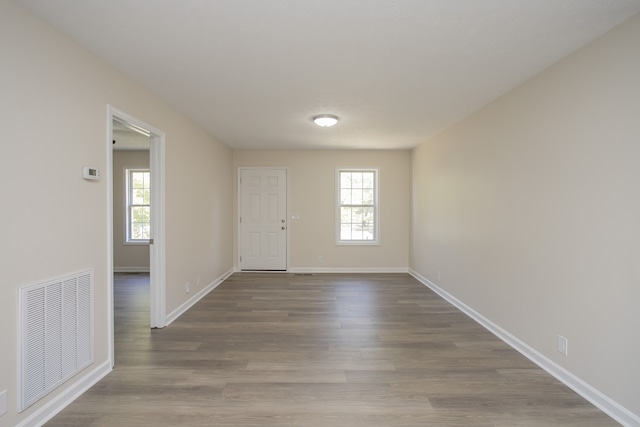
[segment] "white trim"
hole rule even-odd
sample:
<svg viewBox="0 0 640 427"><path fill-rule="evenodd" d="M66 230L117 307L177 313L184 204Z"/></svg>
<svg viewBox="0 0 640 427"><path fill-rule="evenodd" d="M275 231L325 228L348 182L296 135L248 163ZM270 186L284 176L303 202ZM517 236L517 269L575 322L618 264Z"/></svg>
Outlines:
<svg viewBox="0 0 640 427"><path fill-rule="evenodd" d="M46 403L19 423L16 427L23 427L40 426L50 420L57 414L70 404L86 391L112 371L111 360L106 360L82 377L74 382L71 386Z"/></svg>
<svg viewBox="0 0 640 427"><path fill-rule="evenodd" d="M114 304L113 297L114 281L113 277L114 265L114 258L113 254L114 248L114 217L113 212L114 208L113 197L113 148L112 144L113 138L113 119L114 113L111 106L107 104L107 128L106 143L107 167L105 173L105 177L107 185L107 234L106 238L107 244L107 284L108 288L107 297L107 339L108 363L111 370L114 365L115 350L114 347Z"/></svg>
<svg viewBox="0 0 640 427"><path fill-rule="evenodd" d="M195 304L210 292L218 286L231 275L234 273L234 269L231 268L221 276L217 279L195 294L188 300L173 311L167 316L166 321L166 326L170 325L174 321L178 318L188 310Z"/></svg>
<svg viewBox="0 0 640 427"><path fill-rule="evenodd" d="M108 188L107 259L109 275L108 280L108 318L109 350L112 366L114 361L113 302L113 275L110 273L114 271L113 258L113 197L113 118L149 131L151 138L149 154L150 158L149 168L152 172L152 234L155 243L150 246L150 324L151 328L161 328L165 326L166 312L166 307L165 232L165 132L141 121L134 117L117 109L111 105L107 105L107 182Z"/></svg>
<svg viewBox="0 0 640 427"><path fill-rule="evenodd" d="M350 267L344 268L322 267L297 267L289 269L289 273L296 273L300 274L313 273L321 274L326 273L371 273L375 274L380 273L408 273L409 271L407 267L372 267L354 268Z"/></svg>
<svg viewBox="0 0 640 427"><path fill-rule="evenodd" d="M409 274L480 324L489 331L543 369L622 425L627 426L640 426L640 417L632 412L553 361L471 308L458 299L412 269L409 269Z"/></svg>
<svg viewBox="0 0 640 427"><path fill-rule="evenodd" d="M151 328L162 328L166 326L166 259L165 218L166 206L165 191L166 187L165 170L165 155L166 151L165 134L150 127L146 127L151 131L150 158L151 184L151 204L152 208L151 235L154 243L150 245L150 324Z"/></svg>
<svg viewBox="0 0 640 427"><path fill-rule="evenodd" d="M335 245L340 246L377 246L381 245L379 221L380 204L379 197L380 168L376 167L370 167L366 168L358 167L336 167L335 172ZM340 172L360 172L375 172L374 177L375 184L374 199L374 235L375 239L371 240L341 240L341 187Z"/></svg>
<svg viewBox="0 0 640 427"><path fill-rule="evenodd" d="M149 273L150 271L150 267L146 267L142 266L141 267L133 266L126 266L124 267L114 267L113 270L116 273Z"/></svg>

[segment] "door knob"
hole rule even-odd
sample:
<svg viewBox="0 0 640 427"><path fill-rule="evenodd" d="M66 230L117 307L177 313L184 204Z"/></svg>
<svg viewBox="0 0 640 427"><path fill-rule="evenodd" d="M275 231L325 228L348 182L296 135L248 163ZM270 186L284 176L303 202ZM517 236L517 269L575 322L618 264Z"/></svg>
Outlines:
<svg viewBox="0 0 640 427"><path fill-rule="evenodd" d="M287 228L284 226L282 226L281 229L284 230Z"/></svg>

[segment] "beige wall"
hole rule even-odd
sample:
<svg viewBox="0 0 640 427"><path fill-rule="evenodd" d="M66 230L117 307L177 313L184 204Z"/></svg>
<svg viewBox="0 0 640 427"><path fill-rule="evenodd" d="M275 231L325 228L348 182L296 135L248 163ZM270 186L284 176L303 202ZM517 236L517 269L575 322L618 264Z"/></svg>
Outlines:
<svg viewBox="0 0 640 427"><path fill-rule="evenodd" d="M233 269L233 257L230 248L232 244L232 225L233 185L232 152L228 147L213 140L198 128L192 127L193 133L185 133L181 135L173 135L174 149L167 152L167 180L166 184L167 224L167 314L171 313L198 292ZM184 285L188 281L191 286L191 294L187 296ZM167 139L171 136L167 130Z"/></svg>
<svg viewBox="0 0 640 427"><path fill-rule="evenodd" d="M144 169L149 169L149 150L114 150L113 155L113 254L114 271L149 271L150 262L149 245L137 245L125 244L126 234L126 169L133 169L137 168Z"/></svg>
<svg viewBox="0 0 640 427"><path fill-rule="evenodd" d="M409 214L410 194L410 151L343 151L234 151L235 174L238 167L273 166L289 167L290 199L290 214L299 213L300 220L289 220L290 254L290 268L319 271L347 269L356 271L397 270L406 270L408 265ZM335 181L336 167L380 167L379 185L380 199L380 234L381 244L376 246L336 246L335 241Z"/></svg>
<svg viewBox="0 0 640 427"><path fill-rule="evenodd" d="M632 19L414 150L411 261L412 269L634 413L640 415L640 308L640 51L640 15ZM556 340L559 333L569 339L569 356L557 352Z"/></svg>
<svg viewBox="0 0 640 427"><path fill-rule="evenodd" d="M86 372L108 360L108 283L109 277L107 224L108 220L107 103L166 132L166 258L167 314L187 300L183 283L200 275L203 287L234 266L230 250L232 235L232 151L211 138L208 134L145 90L11 1L1 1L0 6L0 38L2 95L0 99L0 122L3 134L0 162L0 185L3 203L0 218L3 228L0 246L0 390L8 390L8 413L0 418L0 426L13 426L41 408L45 403L78 380L73 379L20 415L16 414L17 322L17 300L19 287L90 268L95 269L95 362ZM97 166L104 176L98 183L81 179L83 165Z"/></svg>

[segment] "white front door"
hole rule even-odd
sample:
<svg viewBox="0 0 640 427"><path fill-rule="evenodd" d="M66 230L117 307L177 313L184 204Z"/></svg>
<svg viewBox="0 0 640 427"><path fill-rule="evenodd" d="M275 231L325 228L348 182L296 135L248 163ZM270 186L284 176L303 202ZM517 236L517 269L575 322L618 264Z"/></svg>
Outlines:
<svg viewBox="0 0 640 427"><path fill-rule="evenodd" d="M239 254L239 270L272 270L287 271L287 174L285 169L240 169L239 176Z"/></svg>

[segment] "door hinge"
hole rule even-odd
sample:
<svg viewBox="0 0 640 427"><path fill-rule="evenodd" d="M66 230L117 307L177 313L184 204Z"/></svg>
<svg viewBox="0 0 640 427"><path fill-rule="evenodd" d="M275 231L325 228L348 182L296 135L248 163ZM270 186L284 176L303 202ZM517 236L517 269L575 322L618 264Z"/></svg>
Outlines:
<svg viewBox="0 0 640 427"><path fill-rule="evenodd" d="M239 220L240 223L242 223L242 217L240 217Z"/></svg>
<svg viewBox="0 0 640 427"><path fill-rule="evenodd" d="M242 262L242 256L240 256L240 262Z"/></svg>
<svg viewBox="0 0 640 427"><path fill-rule="evenodd" d="M153 239L149 239L149 244L154 244L154 239L152 238Z"/></svg>

